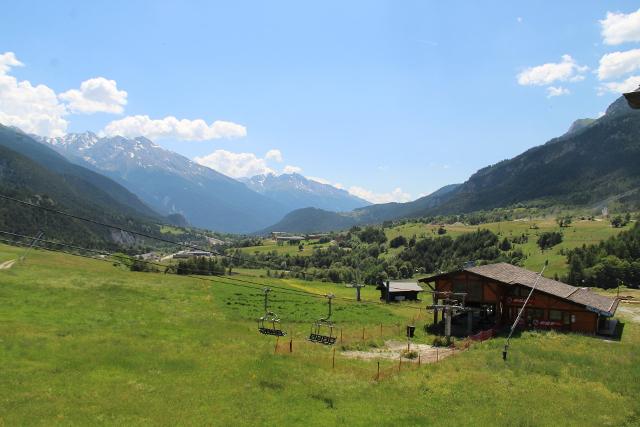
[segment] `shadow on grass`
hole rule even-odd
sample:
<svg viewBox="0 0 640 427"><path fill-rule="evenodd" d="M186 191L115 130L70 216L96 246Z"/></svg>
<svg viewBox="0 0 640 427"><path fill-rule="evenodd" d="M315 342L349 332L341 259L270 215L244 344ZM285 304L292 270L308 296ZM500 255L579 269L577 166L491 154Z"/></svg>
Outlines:
<svg viewBox="0 0 640 427"><path fill-rule="evenodd" d="M614 331L612 335L595 335L599 338L610 341L621 341L622 339L622 335L624 330L625 324L624 322L618 321L618 322Z"/></svg>

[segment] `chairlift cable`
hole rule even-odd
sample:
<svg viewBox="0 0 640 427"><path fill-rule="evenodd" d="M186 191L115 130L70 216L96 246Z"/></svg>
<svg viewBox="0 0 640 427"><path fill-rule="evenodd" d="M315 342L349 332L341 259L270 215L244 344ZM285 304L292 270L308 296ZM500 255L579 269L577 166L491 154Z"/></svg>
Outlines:
<svg viewBox="0 0 640 427"><path fill-rule="evenodd" d="M541 271L537 276L535 281L527 297L519 311L517 316L511 328L506 340L503 350L503 360L507 361L506 360L511 337L517 326L523 313L525 308L537 286L537 285L545 270L548 265L548 260L546 260L544 265Z"/></svg>

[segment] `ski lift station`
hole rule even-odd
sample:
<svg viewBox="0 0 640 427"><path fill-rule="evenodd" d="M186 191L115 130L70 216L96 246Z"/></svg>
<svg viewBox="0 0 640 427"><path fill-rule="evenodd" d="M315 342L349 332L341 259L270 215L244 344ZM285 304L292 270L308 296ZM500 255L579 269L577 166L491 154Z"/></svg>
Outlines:
<svg viewBox="0 0 640 427"><path fill-rule="evenodd" d="M469 267L420 279L419 281L429 287L433 296L434 325L438 325L440 315L444 321L445 335L470 335L480 330L499 329L514 323L530 292L534 289L519 322L519 327L525 329L550 329L591 334L613 335L618 322L612 319L616 311L619 300L598 294L587 288L579 288L557 281L541 277L537 280L537 273L505 263Z"/></svg>

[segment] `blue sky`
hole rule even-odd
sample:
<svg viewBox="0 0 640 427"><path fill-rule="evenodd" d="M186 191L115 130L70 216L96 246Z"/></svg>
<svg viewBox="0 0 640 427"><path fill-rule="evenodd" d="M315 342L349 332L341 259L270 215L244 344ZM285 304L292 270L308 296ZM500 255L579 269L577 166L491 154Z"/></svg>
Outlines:
<svg viewBox="0 0 640 427"><path fill-rule="evenodd" d="M128 2L21 1L4 4L0 39L0 75L17 95L3 98L0 78L0 120L51 135L89 130L96 132L145 134L163 146L237 176L267 170L293 170L334 183L374 201L410 200L450 183L462 182L478 169L513 156L563 133L576 118L598 117L623 89L640 81L640 12L636 1L431 2L427 1L279 2ZM15 105L22 95L31 105ZM178 124L166 117L188 120Z"/></svg>

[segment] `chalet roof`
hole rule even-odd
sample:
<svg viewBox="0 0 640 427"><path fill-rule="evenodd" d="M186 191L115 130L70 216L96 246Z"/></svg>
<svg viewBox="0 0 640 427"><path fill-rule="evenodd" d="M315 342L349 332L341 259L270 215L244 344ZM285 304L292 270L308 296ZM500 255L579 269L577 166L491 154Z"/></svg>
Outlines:
<svg viewBox="0 0 640 427"><path fill-rule="evenodd" d="M583 305L587 308L607 316L612 316L616 311L619 300L594 293L594 292L586 288L579 288L557 281L543 277L541 277L537 285L536 289L549 294ZM516 284L532 288L536 282L539 273L534 272L506 263L491 264L466 268L462 270L507 284L512 285ZM436 278L449 275L446 273L419 280L425 282L431 281Z"/></svg>

